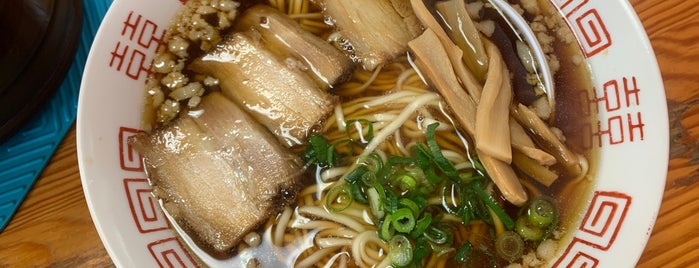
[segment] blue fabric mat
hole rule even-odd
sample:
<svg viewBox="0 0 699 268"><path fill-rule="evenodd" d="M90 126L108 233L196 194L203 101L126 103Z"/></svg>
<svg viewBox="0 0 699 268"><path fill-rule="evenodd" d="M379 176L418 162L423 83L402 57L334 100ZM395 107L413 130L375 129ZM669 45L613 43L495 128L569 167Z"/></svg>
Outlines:
<svg viewBox="0 0 699 268"><path fill-rule="evenodd" d="M0 232L3 230L42 171L67 132L73 124L76 117L78 96L83 71L90 47L101 22L112 0L83 0L83 17L80 41L74 60L64 80L50 100L13 136L0 145Z"/></svg>

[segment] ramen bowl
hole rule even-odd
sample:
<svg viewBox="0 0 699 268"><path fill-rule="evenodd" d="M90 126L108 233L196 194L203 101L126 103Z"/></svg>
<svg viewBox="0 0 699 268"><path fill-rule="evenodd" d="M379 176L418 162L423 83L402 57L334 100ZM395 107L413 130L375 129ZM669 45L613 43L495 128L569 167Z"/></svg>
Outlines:
<svg viewBox="0 0 699 268"><path fill-rule="evenodd" d="M568 235L549 265L555 267L630 267L636 264L652 231L664 188L668 157L668 120L663 85L652 49L643 28L629 3L623 0L599 1L572 1L552 0L572 31L591 71L593 89L590 95L583 96L597 117L586 125L590 145L599 153L591 192L580 194L583 204L578 218L567 228ZM112 260L118 267L198 267L201 261L210 266L241 265L209 257L196 247L188 247L188 240L180 240L175 229L152 194L141 157L128 143L128 138L141 132L145 85L151 62L175 14L182 5L182 1L156 0L152 1L118 0L113 3L100 27L90 52L82 81L77 118L78 157L83 187L93 221Z"/></svg>

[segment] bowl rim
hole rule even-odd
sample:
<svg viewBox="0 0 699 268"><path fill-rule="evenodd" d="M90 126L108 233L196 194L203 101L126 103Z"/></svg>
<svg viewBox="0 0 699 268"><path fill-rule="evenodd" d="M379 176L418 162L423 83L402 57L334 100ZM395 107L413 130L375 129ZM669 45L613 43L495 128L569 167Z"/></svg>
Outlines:
<svg viewBox="0 0 699 268"><path fill-rule="evenodd" d="M630 38L638 42L638 51L643 51L643 55L644 70L652 76L647 84L651 86L654 100L644 102L651 102L656 115L650 116L656 128L662 131L652 131L653 135L659 135L661 140L653 140L655 150L659 157L653 158L660 169L653 172L653 189L645 192L647 199L642 202L649 212L643 215L644 220L635 231L641 234L632 256L626 251L625 257L629 257L629 265L637 263L653 228L661 202L667 174L667 164L669 160L669 130L664 88L660 71L649 39L637 15L628 1L624 0L611 1L608 5L617 4L616 11L622 11L623 15L615 14L633 30ZM95 144L94 129L87 123L92 123L88 115L92 110L88 109L88 103L93 85L103 83L94 81L98 77L94 73L96 63L94 59L100 53L104 53L99 48L104 45L103 41L109 38L109 31L104 29L104 25L116 20L115 16L124 12L130 4L140 2L136 0L116 0L109 9L95 38L85 67L79 99L77 123L77 154L83 188L89 210L98 233L108 253L117 266L124 266L131 261L124 257L130 255L122 248L118 249L113 245L126 246L111 234L98 211L103 208L103 204L96 204L95 200L100 194L94 189L96 181L91 170L92 162L91 154L95 152ZM563 0L550 0L556 4L562 5ZM593 69L593 75L601 75ZM596 66L600 64L593 62L589 63Z"/></svg>

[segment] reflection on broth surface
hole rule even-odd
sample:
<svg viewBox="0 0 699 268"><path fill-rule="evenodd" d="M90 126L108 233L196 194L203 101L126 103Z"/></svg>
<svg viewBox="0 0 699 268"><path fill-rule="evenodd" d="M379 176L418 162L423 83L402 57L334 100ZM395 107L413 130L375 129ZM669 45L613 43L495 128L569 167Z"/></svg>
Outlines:
<svg viewBox="0 0 699 268"><path fill-rule="evenodd" d="M590 75L576 41L555 8L547 1L527 0L511 2L529 22L545 50L551 69L555 71L556 105L551 108L528 49L490 3L478 1L365 0L349 1L323 0L259 1L189 0L170 27L165 44L154 58L153 71L146 85L147 106L144 115L144 133L131 140L143 157L156 196L162 200L165 209L197 246L212 256L250 267L287 266L310 267L413 267L494 266L533 267L544 265L554 257L560 244L567 242L566 227L576 220L593 181L597 159L588 128L595 114L587 103L591 94Z"/></svg>

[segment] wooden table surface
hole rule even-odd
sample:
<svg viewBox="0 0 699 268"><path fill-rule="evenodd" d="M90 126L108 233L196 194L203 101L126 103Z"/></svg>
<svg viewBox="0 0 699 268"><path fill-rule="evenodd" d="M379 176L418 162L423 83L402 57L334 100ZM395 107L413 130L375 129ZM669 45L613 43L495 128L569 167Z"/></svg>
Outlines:
<svg viewBox="0 0 699 268"><path fill-rule="evenodd" d="M670 117L670 133L671 145L667 181L662 203L654 230L637 267L691 267L699 262L699 216L695 216L699 211L699 185L699 83L699 2L692 0L630 0L644 25L656 54L664 80ZM109 267L114 266L99 238L90 216L82 190L76 155L75 126L67 135L10 223L0 235L0 267Z"/></svg>

